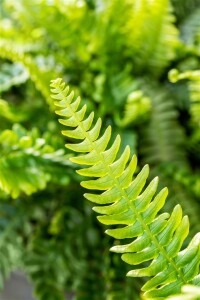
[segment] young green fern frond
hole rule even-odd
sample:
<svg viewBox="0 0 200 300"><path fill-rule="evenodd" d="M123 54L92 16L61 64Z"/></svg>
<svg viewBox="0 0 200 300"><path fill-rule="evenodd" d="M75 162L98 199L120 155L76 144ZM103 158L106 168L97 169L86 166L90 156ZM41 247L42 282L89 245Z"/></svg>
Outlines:
<svg viewBox="0 0 200 300"><path fill-rule="evenodd" d="M138 277L151 277L141 289L145 292L145 296L151 299L163 299L170 295L180 292L182 286L188 283L200 285L200 277L198 276L200 259L200 234L196 235L186 249L181 250L182 245L189 232L189 222L187 216L182 217L182 210L180 205L175 206L171 216L167 213L158 214L165 202L168 192L166 187L156 195L158 181L157 177L152 180L146 188L144 188L149 172L149 167L146 165L137 176L133 178L137 163L136 155L130 158L130 146L126 147L119 157L119 153L121 140L119 134L110 147L109 143L111 138L111 129L109 125L102 135L100 134L102 123L100 117L92 127L94 112L85 118L86 110L86 105L80 106L80 98L75 99L72 91L69 95L69 89L60 78L51 82L52 98L56 99L55 105L60 108L55 112L62 117L59 122L70 128L62 132L66 137L77 139L78 143L68 143L65 147L83 155L71 158L72 162L87 166L77 171L81 175L92 178L81 183L84 188L94 190L94 193L86 193L85 198L97 204L93 209L100 214L98 220L102 223L108 225L124 225L114 229L109 229L105 232L116 239L134 238L131 243L112 247L111 251L122 253L122 259L129 264L140 267L129 272L127 276ZM142 265L149 261L149 265Z"/></svg>

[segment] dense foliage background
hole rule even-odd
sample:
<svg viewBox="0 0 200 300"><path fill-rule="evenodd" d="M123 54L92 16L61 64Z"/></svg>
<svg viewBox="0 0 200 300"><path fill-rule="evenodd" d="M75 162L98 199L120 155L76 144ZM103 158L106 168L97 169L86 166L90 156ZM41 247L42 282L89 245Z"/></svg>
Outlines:
<svg viewBox="0 0 200 300"><path fill-rule="evenodd" d="M4 280L13 269L21 269L30 277L35 288L36 299L62 300L66 291L71 292L77 300L89 299L94 300L140 299L140 280L125 278L128 267L122 262L119 255L108 253L113 240L105 235L103 226L97 223L90 204L83 199L83 190L79 184L81 179L74 171L74 167L67 158L73 154L64 149L65 140L60 134L61 128L53 111L54 107L49 91L49 80L61 76L97 115L102 117L104 126L111 124L115 131L122 135L124 145L130 144L133 153L138 154L140 166L150 163L152 177L159 174L161 187L167 185L170 191L166 209L170 211L177 202L181 204L185 214L189 214L191 226L191 235L200 230L199 216L200 212L200 71L200 0L152 0L19 0L3 0L0 4L1 15L0 70L0 153L0 282L2 289Z"/></svg>

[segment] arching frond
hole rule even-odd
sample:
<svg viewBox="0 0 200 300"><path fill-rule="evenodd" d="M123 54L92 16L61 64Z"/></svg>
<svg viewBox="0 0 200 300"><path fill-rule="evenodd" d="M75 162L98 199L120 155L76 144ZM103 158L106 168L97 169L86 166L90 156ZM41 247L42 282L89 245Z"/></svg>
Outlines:
<svg viewBox="0 0 200 300"><path fill-rule="evenodd" d="M69 89L60 78L51 82L52 98L56 99L55 104L58 108L56 112L60 117L59 122L68 128L61 133L68 138L78 140L78 143L67 142L66 147L82 155L71 158L72 162L86 166L77 171L80 175L92 178L81 183L83 187L92 191L85 194L85 198L97 205L93 208L99 215L97 220L106 225L120 225L120 227L107 229L106 233L117 239L132 239L131 243L113 246L110 250L122 254L122 259L129 264L140 267L129 272L127 276L138 277L150 277L142 289L150 299L164 299L168 296L179 292L182 286L188 283L200 285L199 273L200 255L200 234L195 235L186 249L182 249L182 245L189 232L189 223L187 215L183 217L180 205L176 206L171 214L166 213L158 214L164 205L168 192L166 187L156 194L158 178L154 178L147 187L145 184L149 174L149 168L146 164L137 176L134 175L137 164L137 159L135 155L130 158L130 149L128 145L119 156L121 139L119 134L111 145L111 126L107 127L103 134L101 134L102 122L100 118L93 124L94 112L85 117L87 109L86 105L82 106L80 98L74 99L73 92L69 93Z"/></svg>

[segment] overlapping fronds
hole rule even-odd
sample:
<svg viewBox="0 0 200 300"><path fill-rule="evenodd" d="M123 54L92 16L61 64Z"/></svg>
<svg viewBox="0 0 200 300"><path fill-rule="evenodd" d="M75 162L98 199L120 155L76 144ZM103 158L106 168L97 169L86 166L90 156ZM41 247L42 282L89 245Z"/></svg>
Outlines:
<svg viewBox="0 0 200 300"><path fill-rule="evenodd" d="M181 170L180 169L180 173L175 166L172 174L167 174L167 172L163 172L164 174L161 178L163 182L164 183L171 184L170 195L169 200L166 205L168 210L169 210L178 203L180 203L182 207L184 212L189 216L190 222L190 236L194 235L195 234L200 231L200 227L199 220L200 209L197 201L194 201L199 198L199 195L195 197L195 191L189 191L186 186L179 181L178 181L176 177L180 177L181 175L180 174ZM192 172L188 172L188 179L191 178L191 182L193 179L194 184L193 189L197 188L198 190L197 182L194 181L195 177L194 177Z"/></svg>
<svg viewBox="0 0 200 300"><path fill-rule="evenodd" d="M105 232L116 239L134 239L130 244L112 246L111 251L122 253L122 259L129 264L140 267L129 272L127 276L140 277L151 277L142 288L148 298L153 299L162 299L180 291L181 287L187 283L200 285L199 269L200 259L200 234L196 234L186 249L182 249L182 245L189 232L189 222L187 216L182 217L182 210L180 204L176 206L171 214L166 213L158 214L165 202L168 193L167 188L162 189L156 196L158 177L154 178L146 187L145 183L149 174L149 166L145 166L135 178L134 174L137 164L137 156L130 157L130 146L126 147L119 157L119 152L121 140L118 134L113 143L109 143L111 138L111 129L109 125L101 136L102 123L100 117L92 127L94 112L85 117L87 106L80 106L80 98L75 99L72 91L69 95L69 89L60 78L51 82L52 98L56 99L55 104L59 109L55 112L62 117L59 122L69 128L61 132L69 139L77 139L78 143L67 143L66 147L82 155L71 158L72 162L86 166L77 171L80 175L93 178L80 183L84 188L94 190L94 193L86 193L85 198L97 205L92 209L101 215L97 219L105 225L120 225L120 227L109 229Z"/></svg>
<svg viewBox="0 0 200 300"><path fill-rule="evenodd" d="M65 156L63 150L56 150L48 144L47 146L45 139L38 137L34 132L29 133L17 124L14 125L12 130L4 130L0 135L0 147L1 151L0 166L0 189L11 195L14 198L18 197L21 192L29 195L41 189L44 189L56 171L54 167L54 171L51 169L52 165L60 164L65 166Z"/></svg>
<svg viewBox="0 0 200 300"><path fill-rule="evenodd" d="M169 210L178 203L180 203L185 213L190 217L191 233L196 233L199 229L199 212L198 205L191 195L187 193L187 189L184 189L176 179L175 174L179 175L180 170L187 170L187 174L192 174L189 168L186 156L186 150L184 146L185 137L184 132L178 121L178 111L176 110L174 102L170 94L166 90L152 85L146 86L144 81L143 88L150 97L152 106L149 116L149 122L142 130L140 139L140 143L142 158L144 162L148 162L151 166L154 175L160 172L161 186L166 185L171 186L170 200L167 206Z"/></svg>

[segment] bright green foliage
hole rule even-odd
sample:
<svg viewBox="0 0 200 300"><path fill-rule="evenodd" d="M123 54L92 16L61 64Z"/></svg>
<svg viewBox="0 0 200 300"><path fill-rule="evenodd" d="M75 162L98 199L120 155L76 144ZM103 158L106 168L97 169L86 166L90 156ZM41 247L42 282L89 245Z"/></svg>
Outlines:
<svg viewBox="0 0 200 300"><path fill-rule="evenodd" d="M97 221L91 210L91 203L83 200L80 176L74 172L76 165L69 161L70 154L64 150L65 137L59 134L61 126L56 120L53 103L49 90L49 82L51 78L62 77L87 105L89 111L95 111L96 116L101 117L103 130L110 124L113 132L108 147L114 142L114 137L118 132L121 137L121 146L116 159L120 157L125 146L129 144L131 154L136 153L140 162L135 174L142 165L149 164L151 171L147 180L147 185L155 176L159 175L158 191L168 185L170 192L164 211L169 212L179 203L190 220L190 232L184 244L184 248L194 234L200 231L199 217L200 213L200 129L195 107L197 103L190 88L196 81L188 78L172 83L167 76L171 69L179 70L179 74L185 74L189 70L196 73L199 68L199 32L199 0L64 0L1 0L0 5L1 16L0 23L0 99L0 136L16 136L12 145L12 137L6 145L1 139L0 148L0 169L4 171L4 187L0 191L0 234L2 255L2 262L6 267L7 273L18 268L29 276L37 294L36 299L63 298L64 291L70 292L78 300L139 300L141 287L145 284L147 277L133 278L124 276L132 267L123 262L117 253L108 253L113 238L103 234L104 226ZM18 250L14 256L10 248ZM54 280L48 280L51 273ZM10 225L13 230L6 230Z"/></svg>
<svg viewBox="0 0 200 300"><path fill-rule="evenodd" d="M12 130L5 130L1 133L0 138L1 155L0 162L0 188L7 193L11 194L13 198L18 197L21 192L23 192L29 195L38 190L45 188L47 183L55 176L56 168L53 166L57 164L65 165L65 158L63 150L56 150L51 146L46 144L45 138L39 138L38 135L37 130L33 130L31 133L27 133L22 127L16 124L14 125ZM45 164L49 164L48 168L45 168Z"/></svg>
<svg viewBox="0 0 200 300"><path fill-rule="evenodd" d="M69 89L60 78L51 82L52 98L56 99L55 104L60 109L55 112L62 117L64 117L58 121L69 129L62 131L62 135L82 141L74 144L67 142L66 147L71 150L83 154L69 159L73 162L87 167L77 171L81 176L96 178L80 183L84 188L97 191L104 191L100 193L86 193L85 198L97 204L93 209L98 213L103 214L97 218L102 223L106 225L124 225L123 227L107 230L106 233L117 239L135 238L130 244L112 246L111 251L123 253L122 259L129 264L143 266L143 267L129 272L127 276L152 277L142 288L146 296L153 299L158 298L165 298L180 291L181 286L187 283L199 284L200 244L200 234L196 235L185 249L180 251L189 231L189 222L187 216L183 217L180 205L176 206L171 214L166 213L158 214L165 202L168 193L166 187L156 195L158 181L157 177L152 180L144 190L145 185L149 172L149 167L145 166L135 178L134 174L137 164L136 155L130 157L130 149L128 145L119 157L121 139L118 134L113 143L109 144L111 137L111 129L109 125L101 136L102 122L101 118L93 125L94 116L93 112L86 117L86 105L80 106L80 97L74 100L74 92L69 93ZM150 261L149 265L144 267L142 263Z"/></svg>

